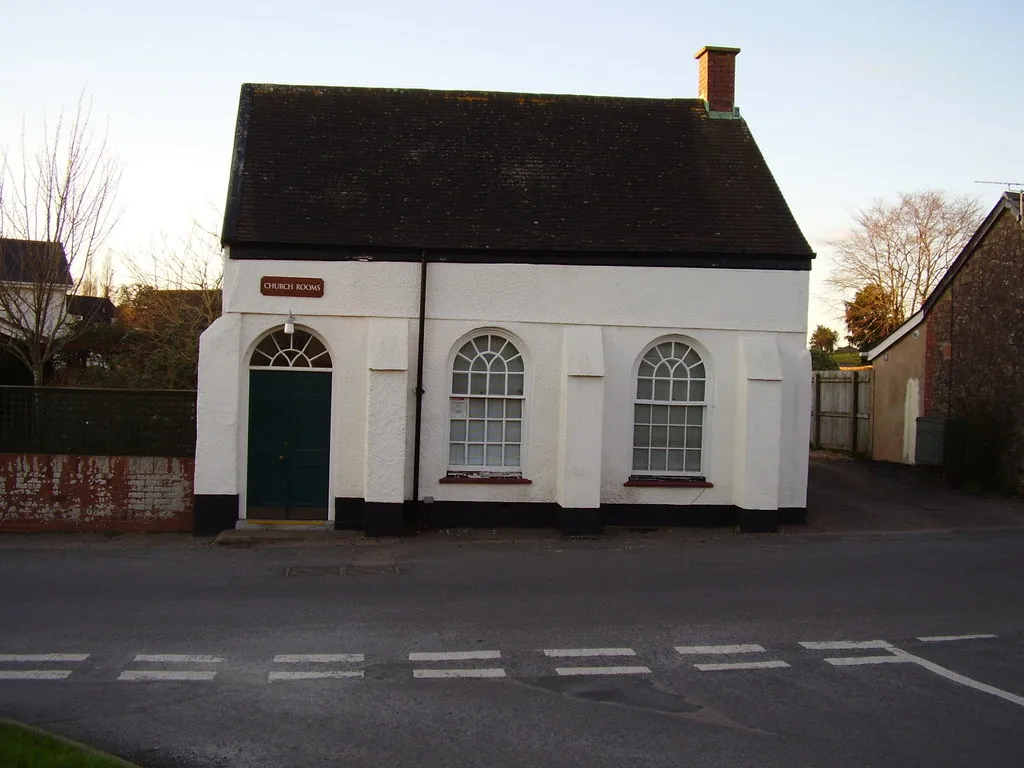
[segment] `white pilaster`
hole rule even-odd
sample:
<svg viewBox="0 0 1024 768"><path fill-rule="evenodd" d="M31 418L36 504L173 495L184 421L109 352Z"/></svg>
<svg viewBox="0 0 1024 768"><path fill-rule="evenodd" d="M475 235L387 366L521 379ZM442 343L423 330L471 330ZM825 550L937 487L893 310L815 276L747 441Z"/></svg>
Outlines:
<svg viewBox="0 0 1024 768"><path fill-rule="evenodd" d="M195 471L195 493L204 495L237 494L239 490L239 419L241 375L240 367L241 345L241 316L237 314L224 314L213 322L200 337L197 406L197 437Z"/></svg>
<svg viewBox="0 0 1024 768"><path fill-rule="evenodd" d="M409 322L403 319L371 319L368 326L367 345L367 368L364 488L364 498L367 502L400 503L405 500L406 462L409 390Z"/></svg>
<svg viewBox="0 0 1024 768"><path fill-rule="evenodd" d="M597 509L600 505L601 471L604 413L604 384L605 368L602 328L592 326L568 326L563 331L563 363L557 468L557 503L564 508Z"/></svg>
<svg viewBox="0 0 1024 768"><path fill-rule="evenodd" d="M779 344L784 381L782 409L781 462L779 500L779 508L806 508L811 410L809 406L812 400L812 387L810 353L802 343L796 344L790 342L788 349Z"/></svg>
<svg viewBox="0 0 1024 768"><path fill-rule="evenodd" d="M743 510L773 510L779 507L780 474L782 442L782 368L776 338L767 336L744 336L739 339L739 364L738 368L734 490L734 503Z"/></svg>

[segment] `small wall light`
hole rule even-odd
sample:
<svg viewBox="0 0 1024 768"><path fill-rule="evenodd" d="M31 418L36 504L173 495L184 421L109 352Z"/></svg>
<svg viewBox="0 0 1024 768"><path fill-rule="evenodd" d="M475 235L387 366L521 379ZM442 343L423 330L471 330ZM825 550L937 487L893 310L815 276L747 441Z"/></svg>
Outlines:
<svg viewBox="0 0 1024 768"><path fill-rule="evenodd" d="M294 334L295 328L294 322L294 318L291 311L289 311L289 315L284 324L283 330L286 335L290 335Z"/></svg>

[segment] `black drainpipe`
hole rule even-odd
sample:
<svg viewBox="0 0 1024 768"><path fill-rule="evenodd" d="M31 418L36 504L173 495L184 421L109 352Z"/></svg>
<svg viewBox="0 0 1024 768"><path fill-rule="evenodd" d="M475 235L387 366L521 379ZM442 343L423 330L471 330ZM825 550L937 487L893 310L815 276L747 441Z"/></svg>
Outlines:
<svg viewBox="0 0 1024 768"><path fill-rule="evenodd" d="M424 248L421 252L420 266L419 319L416 370L415 399L414 452L413 460L412 503L414 519L418 524L423 522L419 499L419 490L421 455L422 410L423 386L423 367L425 332L425 318L427 275L427 252Z"/></svg>

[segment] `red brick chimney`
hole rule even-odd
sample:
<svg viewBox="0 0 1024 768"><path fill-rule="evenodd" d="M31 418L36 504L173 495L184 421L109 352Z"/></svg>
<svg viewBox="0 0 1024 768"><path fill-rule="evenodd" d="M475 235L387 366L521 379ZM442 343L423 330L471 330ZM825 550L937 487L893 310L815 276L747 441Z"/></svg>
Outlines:
<svg viewBox="0 0 1024 768"><path fill-rule="evenodd" d="M728 47L706 46L694 56L699 62L699 76L698 97L704 101L709 112L733 114L735 98L735 58L741 49Z"/></svg>

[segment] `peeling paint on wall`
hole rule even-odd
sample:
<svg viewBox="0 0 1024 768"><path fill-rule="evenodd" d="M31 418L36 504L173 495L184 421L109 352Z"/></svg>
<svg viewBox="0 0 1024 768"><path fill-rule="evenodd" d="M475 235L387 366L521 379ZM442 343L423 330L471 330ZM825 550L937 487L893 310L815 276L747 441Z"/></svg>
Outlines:
<svg viewBox="0 0 1024 768"><path fill-rule="evenodd" d="M194 460L189 458L96 456L28 454L0 454L0 531L189 531L192 527L192 505Z"/></svg>

